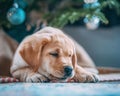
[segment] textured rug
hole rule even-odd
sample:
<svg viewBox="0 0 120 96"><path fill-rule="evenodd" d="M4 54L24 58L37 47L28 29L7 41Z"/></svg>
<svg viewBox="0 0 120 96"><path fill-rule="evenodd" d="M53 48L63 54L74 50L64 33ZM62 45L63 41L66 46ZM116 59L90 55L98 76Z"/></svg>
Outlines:
<svg viewBox="0 0 120 96"><path fill-rule="evenodd" d="M0 96L32 96L120 96L120 74L104 74L100 75L100 82L96 83L22 83L17 80L18 79L8 77L2 78L0 78L1 83L0 84ZM13 83L10 83L11 82Z"/></svg>
<svg viewBox="0 0 120 96"><path fill-rule="evenodd" d="M0 84L0 96L120 96L120 83L118 82L114 83L18 83Z"/></svg>

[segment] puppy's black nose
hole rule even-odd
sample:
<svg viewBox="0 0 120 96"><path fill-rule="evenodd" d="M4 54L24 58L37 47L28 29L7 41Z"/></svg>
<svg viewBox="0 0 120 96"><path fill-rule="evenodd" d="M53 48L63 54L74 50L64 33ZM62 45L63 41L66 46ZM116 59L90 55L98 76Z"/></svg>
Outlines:
<svg viewBox="0 0 120 96"><path fill-rule="evenodd" d="M72 69L73 71L72 67L69 66L65 66L64 68L65 76L70 76L72 73Z"/></svg>

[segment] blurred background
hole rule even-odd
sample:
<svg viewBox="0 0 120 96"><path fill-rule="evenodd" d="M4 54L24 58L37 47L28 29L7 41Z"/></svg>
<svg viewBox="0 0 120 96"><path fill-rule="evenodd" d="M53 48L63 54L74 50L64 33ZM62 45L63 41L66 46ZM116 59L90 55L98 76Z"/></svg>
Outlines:
<svg viewBox="0 0 120 96"><path fill-rule="evenodd" d="M82 45L89 54L95 63L96 65L101 66L120 67L120 43L119 45L120 39L120 1L118 0L0 0L0 70L3 70L10 63L11 63L15 51L20 42L22 41L25 36L29 35L46 26L51 26L59 28L63 30L68 34L72 36L76 41Z"/></svg>

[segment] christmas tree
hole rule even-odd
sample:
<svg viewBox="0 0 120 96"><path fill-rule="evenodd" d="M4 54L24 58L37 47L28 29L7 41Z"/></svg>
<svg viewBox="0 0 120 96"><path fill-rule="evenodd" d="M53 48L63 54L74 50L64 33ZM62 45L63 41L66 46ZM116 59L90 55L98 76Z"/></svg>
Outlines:
<svg viewBox="0 0 120 96"><path fill-rule="evenodd" d="M96 17L100 19L103 23L107 24L109 21L105 16L103 12L104 8L108 7L110 8L114 8L117 13L119 14L120 12L120 1L118 0L0 0L0 26L4 26L9 27L14 25L18 25L24 22L25 23L30 25L34 25L38 23L41 21L43 21L47 23L47 25L58 27L63 27L67 24L69 23L73 23L78 20L82 18L86 18L89 21L91 18ZM34 18L30 17L32 12L37 15L39 15ZM17 16L18 14L18 18ZM39 22L37 22L38 20ZM16 18L18 19L15 19Z"/></svg>
<svg viewBox="0 0 120 96"><path fill-rule="evenodd" d="M118 0L0 0L0 25L1 27L10 28L13 26L18 26L25 23L27 30L31 30L32 27L38 27L42 26L43 27L47 25L55 27L61 28L68 24L72 24L77 21L81 19L83 19L84 22L88 24L86 25L89 26L93 23L90 22L94 22L97 23L101 21L106 24L110 23L109 22L105 15L104 10L106 8L114 9L116 12L116 13L120 14L120 1ZM95 28L94 26L93 29ZM41 23L42 21L42 25Z"/></svg>

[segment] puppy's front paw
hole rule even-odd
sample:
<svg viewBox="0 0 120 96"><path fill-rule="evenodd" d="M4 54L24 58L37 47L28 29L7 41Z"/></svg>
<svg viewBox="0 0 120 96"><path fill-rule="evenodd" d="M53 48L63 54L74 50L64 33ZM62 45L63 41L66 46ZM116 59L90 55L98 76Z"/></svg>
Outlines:
<svg viewBox="0 0 120 96"><path fill-rule="evenodd" d="M87 82L85 83L90 82L98 82L99 80L99 78L97 74L90 72L86 71L86 70L79 66L76 66L75 74L74 78L73 78L75 82L82 82L80 83Z"/></svg>
<svg viewBox="0 0 120 96"><path fill-rule="evenodd" d="M84 73L75 75L75 77L73 78L75 81L75 82L88 83L92 83L100 81L99 80L99 76L97 74L89 73L91 72L88 72Z"/></svg>
<svg viewBox="0 0 120 96"><path fill-rule="evenodd" d="M36 73L33 74L28 76L27 75L26 82L33 82L34 83L39 82L43 83L41 82L48 82L49 80L47 78L40 74Z"/></svg>
<svg viewBox="0 0 120 96"><path fill-rule="evenodd" d="M85 81L84 82L88 83L86 82L90 83L88 82L93 83L100 81L99 80L99 76L97 74L91 73L87 72L89 73L84 74L85 76Z"/></svg>

